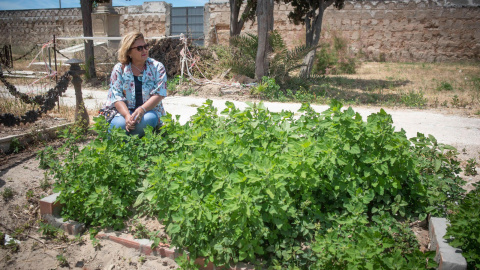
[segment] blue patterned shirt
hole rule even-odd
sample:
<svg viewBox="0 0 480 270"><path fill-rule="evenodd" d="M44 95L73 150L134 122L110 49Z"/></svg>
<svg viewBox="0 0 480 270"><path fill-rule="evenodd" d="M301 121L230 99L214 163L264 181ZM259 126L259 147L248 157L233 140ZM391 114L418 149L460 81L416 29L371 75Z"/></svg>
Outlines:
<svg viewBox="0 0 480 270"><path fill-rule="evenodd" d="M129 109L134 109L136 101L135 98L135 86L133 73L131 64L125 65L122 72L122 64L119 63L114 66L110 80L110 88L108 92L107 100L104 105L104 109L114 107L114 103L118 101L124 101ZM167 96L167 77L166 70L163 64L149 57L146 61L146 68L143 73L142 80L142 92L143 104L153 95L159 95L165 97ZM160 102L153 110L157 113L159 120L158 124L161 124L160 117L166 115L162 102Z"/></svg>

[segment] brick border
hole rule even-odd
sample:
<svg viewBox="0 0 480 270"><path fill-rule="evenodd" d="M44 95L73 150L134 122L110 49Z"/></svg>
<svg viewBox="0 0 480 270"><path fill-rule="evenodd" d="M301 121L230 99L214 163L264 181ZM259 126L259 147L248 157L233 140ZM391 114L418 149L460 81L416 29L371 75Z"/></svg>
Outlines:
<svg viewBox="0 0 480 270"><path fill-rule="evenodd" d="M101 240L109 240L129 248L132 248L140 252L140 254L166 257L174 260L178 257L182 255L182 251L174 248L167 244L160 243L159 246L153 249L151 247L153 241L146 239L135 239L132 235L121 234L117 232L112 232L108 233L104 232L100 232L94 237ZM62 228L65 232L71 235L79 234L85 231L85 225L74 221L64 221L60 216L62 205L55 201L60 193L55 193L40 200L40 211L42 218L56 227ZM205 258L200 257L195 260L195 264L199 265L202 270L226 269L235 270L239 270L256 269L252 264L240 263L232 267L227 268L223 266L216 267L211 261L205 267Z"/></svg>
<svg viewBox="0 0 480 270"><path fill-rule="evenodd" d="M467 266L466 259L462 256L461 249L451 247L444 238L448 222L445 218L440 218L430 217L429 222L429 233L431 250L436 250L435 262L439 263L438 270L465 270ZM153 242L148 239L136 239L131 235L121 235L118 233L107 233L101 232L96 235L96 239L109 240L122 245L126 247L135 249L142 254L166 257L174 260L182 254L181 250L172 248L169 244L161 244L152 250L151 246ZM59 216L62 205L56 201L59 194L58 192L40 200L40 210L41 216L51 224L62 229L69 234L78 234L85 231L85 225L74 221L65 221ZM205 258L199 257L194 262L201 267L199 269L212 270L217 268L235 270L256 269L250 264L240 263L232 267L226 268L223 266L215 267L211 261L204 268Z"/></svg>

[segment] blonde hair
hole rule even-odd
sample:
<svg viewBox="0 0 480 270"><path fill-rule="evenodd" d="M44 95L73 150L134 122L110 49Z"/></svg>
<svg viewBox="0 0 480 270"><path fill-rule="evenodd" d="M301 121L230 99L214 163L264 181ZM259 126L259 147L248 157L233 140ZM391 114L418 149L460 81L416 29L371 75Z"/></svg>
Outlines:
<svg viewBox="0 0 480 270"><path fill-rule="evenodd" d="M118 50L118 59L122 64L126 65L130 63L131 59L128 55L128 53L132 45L136 40L140 39L144 39L143 33L136 31L133 32L130 32L125 35L124 36L121 41L120 47Z"/></svg>

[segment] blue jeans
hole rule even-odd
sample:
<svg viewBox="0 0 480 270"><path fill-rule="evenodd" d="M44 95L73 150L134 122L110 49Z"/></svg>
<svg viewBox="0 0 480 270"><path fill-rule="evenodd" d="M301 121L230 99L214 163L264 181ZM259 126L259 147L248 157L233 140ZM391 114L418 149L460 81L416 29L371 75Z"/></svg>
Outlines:
<svg viewBox="0 0 480 270"><path fill-rule="evenodd" d="M145 135L145 131L144 130L147 126L148 125L153 127L154 128L157 126L158 122L158 117L156 113L152 110L145 113L140 122L135 125L135 129L128 132L126 133L129 135L137 135L141 137ZM110 129L115 128L120 128L124 130L126 130L126 123L125 119L121 114L117 114L112 120L110 124ZM131 115L134 111L135 110L130 110Z"/></svg>

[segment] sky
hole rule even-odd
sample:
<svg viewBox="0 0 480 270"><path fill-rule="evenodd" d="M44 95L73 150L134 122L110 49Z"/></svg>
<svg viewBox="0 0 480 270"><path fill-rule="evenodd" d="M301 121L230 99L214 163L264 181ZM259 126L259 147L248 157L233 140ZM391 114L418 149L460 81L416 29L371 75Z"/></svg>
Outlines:
<svg viewBox="0 0 480 270"><path fill-rule="evenodd" d="M40 9L59 8L60 2L61 1L61 7L64 8L80 7L80 0L20 0L15 1L9 0L0 0L0 10L8 10L31 9ZM202 6L209 1L207 0L161 0L163 1L172 4L173 7L198 6ZM144 1L142 0L133 0L129 1L123 0L113 0L113 6L121 6L138 5L142 5Z"/></svg>

